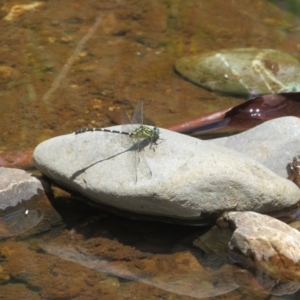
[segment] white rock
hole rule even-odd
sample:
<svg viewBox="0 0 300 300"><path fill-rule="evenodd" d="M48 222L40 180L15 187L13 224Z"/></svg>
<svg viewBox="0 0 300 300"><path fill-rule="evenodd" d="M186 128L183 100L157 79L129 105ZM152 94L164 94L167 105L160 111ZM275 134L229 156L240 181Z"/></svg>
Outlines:
<svg viewBox="0 0 300 300"><path fill-rule="evenodd" d="M151 179L146 177L138 165L138 181L134 182L128 168L128 155L129 151L125 151L120 140L129 138L119 134L100 132L88 132L76 135L72 134L53 138L38 145L34 152L33 158L36 166L44 174L61 185L79 192L97 202L124 210L144 214L165 216L190 219L203 218L208 214L231 210L251 210L259 212L268 212L282 209L298 202L300 198L299 189L291 182L276 175L260 164L234 151L194 138L166 130L161 129L159 145L155 146L155 151L146 147L143 152L152 173ZM112 129L120 130L118 126Z"/></svg>

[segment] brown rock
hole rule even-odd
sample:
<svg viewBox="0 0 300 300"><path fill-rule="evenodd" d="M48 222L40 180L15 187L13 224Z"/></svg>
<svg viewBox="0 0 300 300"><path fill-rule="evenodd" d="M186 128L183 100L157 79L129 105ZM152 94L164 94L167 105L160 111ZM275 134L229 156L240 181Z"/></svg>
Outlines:
<svg viewBox="0 0 300 300"><path fill-rule="evenodd" d="M25 150L21 151L4 154L2 152L0 155L0 167L18 168L25 169L31 168L33 165L32 159L32 155L33 151L29 150Z"/></svg>
<svg viewBox="0 0 300 300"><path fill-rule="evenodd" d="M282 222L271 217L253 212L229 212L225 217L230 226L233 226L235 229L229 244L231 255L243 264L249 265L264 273L274 278L285 281L296 280L300 280L300 233L295 229Z"/></svg>

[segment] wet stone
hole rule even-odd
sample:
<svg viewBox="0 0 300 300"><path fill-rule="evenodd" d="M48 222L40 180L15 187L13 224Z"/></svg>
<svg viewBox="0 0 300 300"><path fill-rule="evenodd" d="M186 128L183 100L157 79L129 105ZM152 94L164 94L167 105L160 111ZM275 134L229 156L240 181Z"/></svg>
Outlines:
<svg viewBox="0 0 300 300"><path fill-rule="evenodd" d="M298 60L294 57L284 52L271 49L245 48L238 48L205 53L181 58L175 63L175 69L190 81L200 86L213 91L231 94L242 95L254 95L298 91L300 90L300 65Z"/></svg>
<svg viewBox="0 0 300 300"><path fill-rule="evenodd" d="M123 135L103 132L88 132L77 135L73 134L56 137L39 144L35 149L33 157L35 165L42 173L61 186L80 193L95 202L130 212L154 216L163 216L180 219L192 220L210 217L214 214L232 210L266 212L276 211L296 204L300 198L300 192L297 186L288 180L278 176L259 163L235 151L204 141L166 130L160 129L160 141L150 149L148 144L142 152L152 173L151 179L143 173L143 164L137 165L137 183L133 180L131 172L129 155L130 149L123 147L120 139L129 137ZM117 126L110 129L121 130Z"/></svg>
<svg viewBox="0 0 300 300"><path fill-rule="evenodd" d="M229 248L231 252L231 256L242 264L254 267L274 278L284 280L299 280L300 276L300 232L286 224L278 220L271 217L253 212L229 212L224 218L231 226L235 228L231 239L229 243Z"/></svg>
<svg viewBox="0 0 300 300"><path fill-rule="evenodd" d="M272 244L272 238L268 236L268 230L264 231L262 228L246 222L249 217L248 212L240 212L239 217L243 224L238 224L231 218L230 213L223 218L219 218L216 225L203 235L200 234L198 238L194 240L193 244L204 252L206 256L206 263L209 261L213 262L214 267L228 263L228 245L230 249L229 255L235 265L244 266L248 270L241 269L237 272L233 270L226 275L232 275L236 284L240 287L244 287L248 290L260 292L264 294L269 293L273 295L281 295L292 294L298 291L300 286L296 278L291 278L279 281L277 272L274 278L274 272L269 273L269 268L264 269L260 268L260 263L256 261L258 256L262 256L270 250L266 241L269 237L269 245ZM255 240L254 242L251 235L245 235L245 239L239 243L239 247L233 248L232 245L235 238L234 234L241 229L250 233L252 229ZM247 244L247 239L250 239L250 245ZM266 223L262 222L261 227L265 226ZM250 247L254 252L247 251ZM266 257L262 257L261 260L264 261ZM248 299L254 299L252 295ZM238 228L235 228L236 224ZM232 229L234 228L234 233Z"/></svg>
<svg viewBox="0 0 300 300"><path fill-rule="evenodd" d="M43 191L44 189L41 182L35 177L34 177L22 170L16 169L4 168L0 167L0 211L10 207L16 206L23 201L27 201L35 197L40 196L45 193Z"/></svg>

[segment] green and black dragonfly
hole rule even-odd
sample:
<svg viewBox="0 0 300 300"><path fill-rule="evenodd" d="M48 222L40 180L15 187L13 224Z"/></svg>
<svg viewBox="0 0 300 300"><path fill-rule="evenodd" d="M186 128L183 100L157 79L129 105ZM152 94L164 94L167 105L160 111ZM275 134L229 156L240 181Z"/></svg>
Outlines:
<svg viewBox="0 0 300 300"><path fill-rule="evenodd" d="M150 149L154 143L156 146L156 142L159 138L159 129L156 127L151 127L143 125L143 101L140 101L136 107L133 114L131 119L125 111L122 122L123 123L121 131L107 129L105 128L82 128L75 131L75 134L79 134L87 132L99 131L127 135L128 139L123 142L123 146L130 147L129 151L128 163L128 167L131 174L135 182L137 182L138 169L142 172L143 176L150 179L152 177L152 173L147 163L143 153L145 146L150 145Z"/></svg>

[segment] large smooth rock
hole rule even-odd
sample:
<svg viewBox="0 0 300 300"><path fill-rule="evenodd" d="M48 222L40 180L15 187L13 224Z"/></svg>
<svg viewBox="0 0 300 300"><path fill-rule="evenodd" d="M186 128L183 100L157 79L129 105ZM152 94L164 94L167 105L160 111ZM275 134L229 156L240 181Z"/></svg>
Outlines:
<svg viewBox="0 0 300 300"><path fill-rule="evenodd" d="M283 117L265 122L262 124L244 132L232 136L209 140L214 144L225 147L244 154L258 161L278 175L287 178L288 176L287 165L292 162L294 156L300 155L300 119L296 117Z"/></svg>
<svg viewBox="0 0 300 300"><path fill-rule="evenodd" d="M254 95L296 91L300 91L300 65L298 60L294 57L281 51L270 49L246 48L240 48L236 49L229 49L189 56L181 58L175 63L175 70L194 83L209 90L226 93L242 95Z"/></svg>
<svg viewBox="0 0 300 300"><path fill-rule="evenodd" d="M284 280L300 280L300 232L284 223L271 217L253 212L230 212L225 216L225 220L235 228L229 246L233 256L239 261L252 267L254 266L259 270L274 278ZM241 258L241 253L245 257Z"/></svg>
<svg viewBox="0 0 300 300"><path fill-rule="evenodd" d="M38 145L34 151L33 158L36 167L44 174L60 185L79 192L96 202L118 208L122 210L149 215L156 215L190 219L205 218L209 214L232 210L251 210L259 212L267 212L279 210L293 205L299 201L300 195L299 189L291 182L276 175L260 164L234 151L194 138L166 130L160 128L161 132L157 146L150 150L148 146L142 151L152 172L152 178L147 177L141 163L137 169L138 179L136 183L129 171L134 168L127 168L131 163L132 151L124 150L121 140L129 137L124 135L101 132L88 132L76 135L71 134L50 139ZM120 130L118 126L112 129Z"/></svg>

